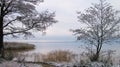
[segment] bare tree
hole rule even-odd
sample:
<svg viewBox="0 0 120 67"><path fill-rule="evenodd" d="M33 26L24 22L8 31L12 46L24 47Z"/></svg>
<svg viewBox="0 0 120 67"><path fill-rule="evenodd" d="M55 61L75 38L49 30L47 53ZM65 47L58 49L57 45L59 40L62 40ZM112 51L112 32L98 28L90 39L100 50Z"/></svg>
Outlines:
<svg viewBox="0 0 120 67"><path fill-rule="evenodd" d="M81 23L85 24L86 26L86 27L78 29L73 30L73 32L77 37L78 40L82 40L86 41L91 45L95 47L95 52L93 58L90 60L95 61L97 61L99 57L100 52L104 43L106 43L110 42L111 39L119 39L120 37L120 16L119 11L118 11L114 9L113 8L109 3L104 0L98 0L101 1L97 4L93 4L93 6L92 6L86 10L84 11L86 12L81 13L83 12L78 12L78 16L79 14L78 19L80 20L77 20Z"/></svg>
<svg viewBox="0 0 120 67"><path fill-rule="evenodd" d="M3 54L4 52L3 53L4 48L3 41L3 37L8 35L11 36L15 37L19 35L22 35L26 37L29 36L30 36L34 33L31 31L35 30L33 31L42 31L46 30L47 27L57 22L54 18L55 17L55 13L53 13L55 12L51 13L47 10L40 13L38 12L37 11L35 7L36 4L39 3L43 2L43 0L0 0L0 49Z"/></svg>

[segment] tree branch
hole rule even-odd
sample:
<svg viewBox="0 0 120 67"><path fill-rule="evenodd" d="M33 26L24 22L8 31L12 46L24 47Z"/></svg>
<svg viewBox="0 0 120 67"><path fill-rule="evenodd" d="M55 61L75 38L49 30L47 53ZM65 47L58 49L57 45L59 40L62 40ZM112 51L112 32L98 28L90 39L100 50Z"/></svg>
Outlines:
<svg viewBox="0 0 120 67"><path fill-rule="evenodd" d="M17 18L13 20L12 20L2 27L5 28L6 27L14 21L18 19Z"/></svg>
<svg viewBox="0 0 120 67"><path fill-rule="evenodd" d="M4 36L9 35L20 33L22 33L30 30L34 28L30 28L28 29L24 29L20 31L17 31L6 33L3 34Z"/></svg>

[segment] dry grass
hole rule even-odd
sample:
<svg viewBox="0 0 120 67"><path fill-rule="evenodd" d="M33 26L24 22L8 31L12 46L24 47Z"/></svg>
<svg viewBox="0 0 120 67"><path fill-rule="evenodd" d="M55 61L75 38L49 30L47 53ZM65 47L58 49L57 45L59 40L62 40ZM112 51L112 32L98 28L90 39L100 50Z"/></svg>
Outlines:
<svg viewBox="0 0 120 67"><path fill-rule="evenodd" d="M4 52L4 56L6 60L12 60L14 57L19 56L17 55L21 52L22 53L26 51L32 50L36 47L35 46L31 44L24 43L10 42L4 42L4 50L5 48Z"/></svg>
<svg viewBox="0 0 120 67"><path fill-rule="evenodd" d="M4 42L4 48L7 50L21 50L30 49L34 49L36 47L32 44L23 43L13 42Z"/></svg>
<svg viewBox="0 0 120 67"><path fill-rule="evenodd" d="M55 62L68 62L72 60L72 52L65 50L58 50L56 51L52 51L45 55L43 55L43 61L48 62L52 62L50 61Z"/></svg>

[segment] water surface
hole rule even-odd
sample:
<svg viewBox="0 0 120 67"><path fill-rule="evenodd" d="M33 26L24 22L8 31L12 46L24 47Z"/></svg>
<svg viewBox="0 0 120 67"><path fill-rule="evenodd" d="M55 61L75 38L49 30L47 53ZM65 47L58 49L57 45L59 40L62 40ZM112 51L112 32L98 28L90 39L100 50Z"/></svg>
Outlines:
<svg viewBox="0 0 120 67"><path fill-rule="evenodd" d="M51 51L58 50L68 50L74 53L78 53L78 54L83 52L87 50L86 49L87 44L85 43L83 42L85 41L75 41L65 40L67 41L63 40L65 41L59 40L18 40L20 41L17 40L16 42L24 42L28 43L33 44L36 46L35 50L30 51L30 52L35 53L41 53L45 54ZM109 50L113 50L116 51L114 55L117 56L115 55L120 56L120 42L115 41L111 41L111 42L107 44L103 44L102 50L105 51Z"/></svg>

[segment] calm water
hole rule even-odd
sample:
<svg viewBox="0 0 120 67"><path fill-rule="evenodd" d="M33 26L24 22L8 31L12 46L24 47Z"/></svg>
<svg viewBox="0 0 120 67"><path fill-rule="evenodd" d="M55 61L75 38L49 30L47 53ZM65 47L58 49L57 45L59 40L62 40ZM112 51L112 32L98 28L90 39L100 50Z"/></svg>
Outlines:
<svg viewBox="0 0 120 67"><path fill-rule="evenodd" d="M58 50L67 50L71 51L75 53L80 53L87 50L84 48L87 46L84 42L80 41L48 41L44 40L46 41L30 41L27 43L31 43L36 45L36 49L30 52L41 53L45 54L51 51ZM120 42L111 42L111 44L110 45L106 44L105 43L102 49L103 50L115 50L115 52L116 50L115 55L119 55L120 57Z"/></svg>
<svg viewBox="0 0 120 67"><path fill-rule="evenodd" d="M71 51L75 53L78 53L83 51L86 49L82 46L85 44L79 42L73 41L46 41L48 42L43 42L31 43L36 45L36 49L32 52L34 52L47 53L51 51L58 50L67 50Z"/></svg>
<svg viewBox="0 0 120 67"><path fill-rule="evenodd" d="M51 51L58 50L67 50L71 51L75 53L80 53L87 50L85 48L87 45L82 41L65 41L51 40L39 40L41 41L37 40L30 40L32 41L24 40L20 41L22 40L16 42L28 42L26 43L34 44L36 47L36 49L29 52L36 53L41 53L45 54ZM103 51L108 50L115 50L116 51L114 55L120 56L120 42L118 42L114 41L109 44L111 45L107 44L104 44L102 50L105 50Z"/></svg>

